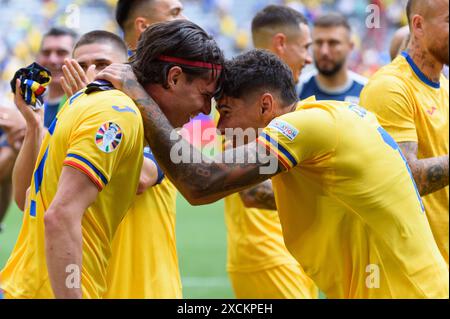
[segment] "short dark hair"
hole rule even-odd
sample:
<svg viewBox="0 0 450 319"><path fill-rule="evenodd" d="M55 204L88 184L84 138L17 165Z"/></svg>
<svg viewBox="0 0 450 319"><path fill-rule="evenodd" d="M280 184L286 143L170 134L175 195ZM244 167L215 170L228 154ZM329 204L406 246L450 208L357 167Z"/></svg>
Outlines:
<svg viewBox="0 0 450 319"><path fill-rule="evenodd" d="M176 20L172 21L153 24L143 32L138 43L137 49L131 63L135 74L138 80L142 85L155 84L167 85L167 76L170 69L175 66L180 66L189 77L202 77L210 74L211 69L191 66L187 66L181 63L171 62L166 62L159 59L162 55L165 56L199 62L203 62L218 65L223 65L224 61L224 56L222 51L213 38L209 35L200 27L192 22L185 20Z"/></svg>
<svg viewBox="0 0 450 319"><path fill-rule="evenodd" d="M69 36L73 39L74 43L77 39L78 37L78 35L74 30L64 27L52 27L48 32L43 35L43 39L45 39L47 37L53 36L57 37L62 36Z"/></svg>
<svg viewBox="0 0 450 319"><path fill-rule="evenodd" d="M304 24L308 25L308 21L303 14L289 7L280 5L270 5L259 11L255 16L252 21L252 33L256 33L259 29L267 27L273 28L285 26L293 27L299 29L300 24Z"/></svg>
<svg viewBox="0 0 450 319"><path fill-rule="evenodd" d="M124 30L125 28L126 23L130 17L138 8L144 4L146 4L151 2L154 0L119 0L117 4L116 11L116 20L121 29Z"/></svg>
<svg viewBox="0 0 450 319"><path fill-rule="evenodd" d="M110 32L101 30L97 30L86 33L81 37L76 44L74 48L74 52L78 48L82 46L97 43L109 43L126 55L127 55L128 51L127 47L124 41L118 36Z"/></svg>
<svg viewBox="0 0 450 319"><path fill-rule="evenodd" d="M323 15L316 19L314 23L314 27L321 27L325 28L336 27L343 27L345 28L349 31L351 31L351 27L349 23L347 18L343 15L339 13L335 12L331 13L330 13Z"/></svg>
<svg viewBox="0 0 450 319"><path fill-rule="evenodd" d="M224 81L222 85L222 96L227 96L239 99L258 91L265 90L278 94L285 106L290 105L298 101L298 97L296 93L295 83L291 69L275 55L266 50L255 49L240 55L225 63L225 72Z"/></svg>

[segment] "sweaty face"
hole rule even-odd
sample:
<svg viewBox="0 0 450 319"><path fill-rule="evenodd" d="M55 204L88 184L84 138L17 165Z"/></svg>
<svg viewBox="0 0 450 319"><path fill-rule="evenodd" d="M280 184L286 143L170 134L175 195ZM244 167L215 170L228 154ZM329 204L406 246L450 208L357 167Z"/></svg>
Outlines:
<svg viewBox="0 0 450 319"><path fill-rule="evenodd" d="M245 144L250 142L257 137L258 129L266 127L263 117L262 117L260 105L258 99L254 97L240 98L240 99L231 97L223 96L217 103L216 107L220 117L217 127L221 134L225 135L227 129L236 129L249 130L249 132L256 132L253 138L238 139L239 136L234 136L233 141L233 146L237 147L244 142Z"/></svg>
<svg viewBox="0 0 450 319"><path fill-rule="evenodd" d="M37 62L48 69L49 69L52 74L52 84L60 84L60 79L63 75L62 71L62 67L66 58L70 58L73 49L74 43L72 37L64 35L65 36L49 36L45 38L42 43L40 51L37 58Z"/></svg>
<svg viewBox="0 0 450 319"><path fill-rule="evenodd" d="M424 33L426 37L425 40L428 51L441 63L444 64L449 65L449 0L435 0L434 9L424 21Z"/></svg>
<svg viewBox="0 0 450 319"><path fill-rule="evenodd" d="M126 52L121 52L113 45L106 43L97 43L91 44L83 45L77 48L73 53L73 58L78 62L85 72L86 72L91 65L96 65L96 74L102 70L108 66L113 63L123 63L127 62L127 57Z"/></svg>
<svg viewBox="0 0 450 319"><path fill-rule="evenodd" d="M320 73L326 76L331 76L340 71L345 64L348 57L352 49L352 45L349 32L345 27L340 26L338 27L332 27L328 28L318 27L314 28L313 33L313 52L315 64Z"/></svg>
<svg viewBox="0 0 450 319"><path fill-rule="evenodd" d="M280 56L283 61L291 68L295 81L297 82L304 67L307 65L312 63L312 58L309 49L312 43L312 41L309 26L302 24L300 26L300 31L287 37L286 48L285 52Z"/></svg>
<svg viewBox="0 0 450 319"><path fill-rule="evenodd" d="M176 85L170 92L169 101L161 101L160 105L169 120L174 127L181 127L189 122L193 118L202 113L208 116L211 112L211 106L212 100L217 88L217 79L207 78L195 78L190 81L184 72L178 80Z"/></svg>

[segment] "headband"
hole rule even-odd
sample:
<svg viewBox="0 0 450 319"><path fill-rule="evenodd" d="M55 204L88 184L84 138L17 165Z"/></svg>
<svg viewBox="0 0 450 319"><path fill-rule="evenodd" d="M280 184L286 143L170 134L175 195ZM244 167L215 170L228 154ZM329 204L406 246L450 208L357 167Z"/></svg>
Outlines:
<svg viewBox="0 0 450 319"><path fill-rule="evenodd" d="M181 64L187 66L202 68L216 70L222 70L222 65L198 61L194 61L181 58L162 55L160 55L157 59L164 62Z"/></svg>

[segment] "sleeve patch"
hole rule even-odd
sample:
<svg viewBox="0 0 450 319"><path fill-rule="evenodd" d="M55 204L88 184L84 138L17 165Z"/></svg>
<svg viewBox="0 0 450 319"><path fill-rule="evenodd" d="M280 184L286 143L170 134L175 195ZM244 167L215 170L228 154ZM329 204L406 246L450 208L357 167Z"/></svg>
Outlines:
<svg viewBox="0 0 450 319"><path fill-rule="evenodd" d="M100 127L96 133L95 138L95 142L98 148L103 152L107 153L111 153L115 151L119 146L121 142L123 137L123 133L119 125L115 123L111 122L106 122Z"/></svg>
<svg viewBox="0 0 450 319"><path fill-rule="evenodd" d="M288 123L279 119L275 119L270 123L268 127L277 131L283 135L291 141L292 141L296 138L299 133L299 132L295 127Z"/></svg>

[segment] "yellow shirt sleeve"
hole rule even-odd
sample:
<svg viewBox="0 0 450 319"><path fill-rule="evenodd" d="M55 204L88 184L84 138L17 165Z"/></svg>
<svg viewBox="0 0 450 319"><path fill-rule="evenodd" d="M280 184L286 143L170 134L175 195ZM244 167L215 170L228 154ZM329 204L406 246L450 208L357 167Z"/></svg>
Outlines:
<svg viewBox="0 0 450 319"><path fill-rule="evenodd" d="M377 78L370 81L363 90L361 94L360 103L363 107L376 114L381 126L395 139L397 143L404 142L417 142L418 138L414 118L414 100L409 92L409 88L395 76L385 76L382 78Z"/></svg>
<svg viewBox="0 0 450 319"><path fill-rule="evenodd" d="M335 150L337 143L337 130L335 122L331 115L327 112L319 108L303 110L290 113L275 119L262 132L257 141L264 146L277 156L281 164L288 170L292 169L298 165L305 165L315 163Z"/></svg>
<svg viewBox="0 0 450 319"><path fill-rule="evenodd" d="M98 188L101 191L107 185L115 171L122 158L130 153L136 143L143 143L143 141L137 141L140 117L138 116L137 112L131 109L129 112L123 113L116 111L110 106L104 107L96 113L80 119L80 124L72 133L69 139L69 145L64 164L77 169L86 174Z"/></svg>

